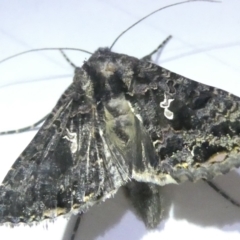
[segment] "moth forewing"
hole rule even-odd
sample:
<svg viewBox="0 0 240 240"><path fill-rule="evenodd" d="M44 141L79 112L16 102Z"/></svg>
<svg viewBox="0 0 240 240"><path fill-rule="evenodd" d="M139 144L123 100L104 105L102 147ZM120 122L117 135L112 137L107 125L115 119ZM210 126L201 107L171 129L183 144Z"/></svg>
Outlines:
<svg viewBox="0 0 240 240"><path fill-rule="evenodd" d="M199 3L192 3L163 11L142 23L122 38L113 50L140 58L150 52L164 39L170 34L174 37L164 50L160 60L161 65L186 77L225 89L238 95L239 71L239 52L235 45L238 41L240 34L236 31L239 18L237 2L230 1L219 4ZM40 10L36 11L36 4L27 5L19 11L15 3L9 3L1 15L5 20L1 27L3 36L1 42L1 53L4 53L3 57L30 48L49 46L68 46L85 48L93 52L99 47L109 46L118 33L147 13L159 7L159 2L132 2L131 6L113 1L106 4L95 1L89 1L85 3L67 2L60 6L57 2L50 7L48 3L42 3ZM149 233L132 212L121 210L121 202L125 207L125 202L120 198L108 200L110 211L106 209L108 204L103 204L99 207L95 207L85 215L79 233L79 238L118 239L137 238L152 239L166 236L172 238L176 233L178 237L192 238L193 231L202 237L209 238L211 233L225 237L237 238L238 232L233 235L233 231L227 231L221 227L228 224L235 224L233 230L238 229L239 216L237 209L229 210L230 206L203 184L199 182L195 185L189 184L166 187L167 196L172 199L174 206L172 215L166 220L164 230L162 222L159 227L159 231ZM16 85L16 91L9 88L2 88L0 96L1 110L1 121L5 121L7 125L1 124L2 130L6 130L25 126L39 119L51 109L60 95L71 81L71 79L59 91L55 89L59 86L59 80L35 83L30 85ZM25 133L25 134L1 137L1 166L7 166L1 176L3 178L15 159L31 139L34 133ZM48 238L61 239L62 234L59 230L58 220L54 225L50 224L49 231L42 231L42 227L38 228L40 234L36 234L36 228L17 228L11 229L1 226L1 231L5 233L9 239L14 239L24 231L24 239ZM19 80L19 74L14 70L21 65L27 71L27 79L37 79L39 75L33 77L28 75L32 70L32 55L27 55L27 59L30 63L22 62L22 58L16 58L17 65L11 66L8 62L7 72L15 75L15 80ZM62 62L60 67L54 68L51 73L59 75L64 74ZM82 60L78 60L69 52L70 59L78 66L82 66ZM2 82L10 83L8 75L3 74L0 78ZM122 219L111 213L116 210L121 213ZM13 29L13 25L16 20L21 27ZM55 54L57 64L62 55ZM161 1L162 6L171 3L168 1ZM55 66L55 60L45 60ZM213 225L215 229L202 229ZM21 45L15 39L22 41L26 46ZM42 69L37 59L37 69ZM73 70L69 67L68 74L72 74ZM21 139L29 136L25 143ZM233 180L237 182L238 178L233 175ZM61 16L68 16L67 21ZM2 70L7 65L0 65ZM234 183L228 189L234 188ZM60 74L55 71L61 70ZM20 96L15 94L20 92ZM106 220L106 215L110 220ZM187 219L187 224L183 219ZM11 10L11 14L7 14ZM100 236L104 231L104 235Z"/></svg>

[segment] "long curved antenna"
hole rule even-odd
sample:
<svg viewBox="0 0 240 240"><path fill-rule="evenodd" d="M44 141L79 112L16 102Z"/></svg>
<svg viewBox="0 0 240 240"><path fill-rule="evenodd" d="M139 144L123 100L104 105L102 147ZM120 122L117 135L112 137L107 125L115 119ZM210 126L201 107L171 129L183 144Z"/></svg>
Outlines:
<svg viewBox="0 0 240 240"><path fill-rule="evenodd" d="M152 12L139 20L133 24L121 33L114 41L110 47L110 51L119 39L121 37L129 30L144 20L157 12L158 12L167 8L168 8L178 5L188 3L199 1L208 2L219 2L221 1L209 0L190 0L192 1L187 0L189 1L184 1L172 4L158 9Z"/></svg>
<svg viewBox="0 0 240 240"><path fill-rule="evenodd" d="M13 58L18 56L26 54L31 52L42 51L58 50L60 51L64 50L79 51L84 52L88 54L92 55L92 53L88 51L83 49L73 48L39 48L37 49L33 49L21 52L8 57L4 59L0 60L0 64Z"/></svg>

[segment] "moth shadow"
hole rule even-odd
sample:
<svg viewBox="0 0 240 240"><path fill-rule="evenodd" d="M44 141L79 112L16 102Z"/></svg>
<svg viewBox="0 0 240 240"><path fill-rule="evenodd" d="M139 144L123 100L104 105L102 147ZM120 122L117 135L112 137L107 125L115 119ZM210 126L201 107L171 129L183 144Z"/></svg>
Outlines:
<svg viewBox="0 0 240 240"><path fill-rule="evenodd" d="M128 199L127 198L123 189L119 189L116 195L112 198L106 200L106 201L92 207L84 214L82 216L80 224L74 240L80 239L89 240L102 239L107 240L111 240L113 239L118 240L126 239L137 240L141 239L142 236L146 230L145 226L141 220L137 218ZM68 223L62 240L70 240L77 217L78 216L72 216ZM128 223L137 222L139 226L136 228Z"/></svg>
<svg viewBox="0 0 240 240"><path fill-rule="evenodd" d="M220 229L224 227L225 231L240 231L234 224L240 222L240 209L233 205L212 189L209 185L202 181L194 183L188 182L178 185L168 185L162 188L163 200L162 206L164 210L163 220L157 229L160 231L164 230L165 221L169 216L170 209L173 204L173 218L177 220L186 220L193 224L204 227L216 227ZM124 192L121 188L113 198L109 199L98 205L91 207L87 213L83 214L75 239L94 240L128 239L135 240L141 239L147 231L143 223L136 215L129 201L125 196ZM233 171L223 176L220 176L214 179L214 183L231 196L235 200L240 202L240 193L239 189L240 177L237 172ZM70 240L77 216L72 216L67 226L62 240ZM225 225L232 226L227 228Z"/></svg>
<svg viewBox="0 0 240 240"><path fill-rule="evenodd" d="M203 181L199 181L195 183L186 182L180 185L170 185L163 188L163 194L164 196L163 203L165 210L165 214L164 218L168 218L171 205L173 205L173 218L179 220L184 220L203 227L210 227L224 228L225 231L240 231L240 229L235 224L240 222L240 209L224 198L218 193L211 188L208 184ZM239 188L240 180L240 176L235 170L225 175L215 178L213 182L222 190L240 204L240 193Z"/></svg>

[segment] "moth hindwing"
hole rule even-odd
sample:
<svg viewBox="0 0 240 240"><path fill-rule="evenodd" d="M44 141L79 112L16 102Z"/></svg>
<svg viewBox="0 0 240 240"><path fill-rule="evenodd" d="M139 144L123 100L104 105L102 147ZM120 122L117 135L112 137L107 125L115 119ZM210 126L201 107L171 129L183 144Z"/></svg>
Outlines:
<svg viewBox="0 0 240 240"><path fill-rule="evenodd" d="M202 178L209 180L219 174L223 174L240 165L239 154L239 133L240 129L239 120L239 98L222 90L196 82L171 72L152 63L125 55L112 52L106 48L97 50L81 68L77 68L73 82L64 93L51 113L32 141L18 158L5 178L0 188L0 222L16 224L21 222L29 224L69 213L85 212L89 207L114 195L121 186L125 186L139 214L143 219L148 227L154 227L159 223L161 215L160 196L160 186L171 183L180 183L187 180L194 181Z"/></svg>

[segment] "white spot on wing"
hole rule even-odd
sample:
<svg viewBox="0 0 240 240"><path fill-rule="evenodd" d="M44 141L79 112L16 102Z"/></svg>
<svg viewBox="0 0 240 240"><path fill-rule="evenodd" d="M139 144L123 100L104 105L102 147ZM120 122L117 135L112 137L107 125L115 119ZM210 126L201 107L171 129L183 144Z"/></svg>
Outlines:
<svg viewBox="0 0 240 240"><path fill-rule="evenodd" d="M168 108L169 108L172 101L174 101L174 99L168 99L165 93L164 95L164 99L161 103L160 101L160 107L163 108L164 108L164 115L167 119L172 120L174 117L173 111L172 113Z"/></svg>
<svg viewBox="0 0 240 240"><path fill-rule="evenodd" d="M71 141L71 149L72 153L75 153L77 150L77 134L73 132L70 132L66 127L67 135L63 137L63 139L67 139L70 143Z"/></svg>

